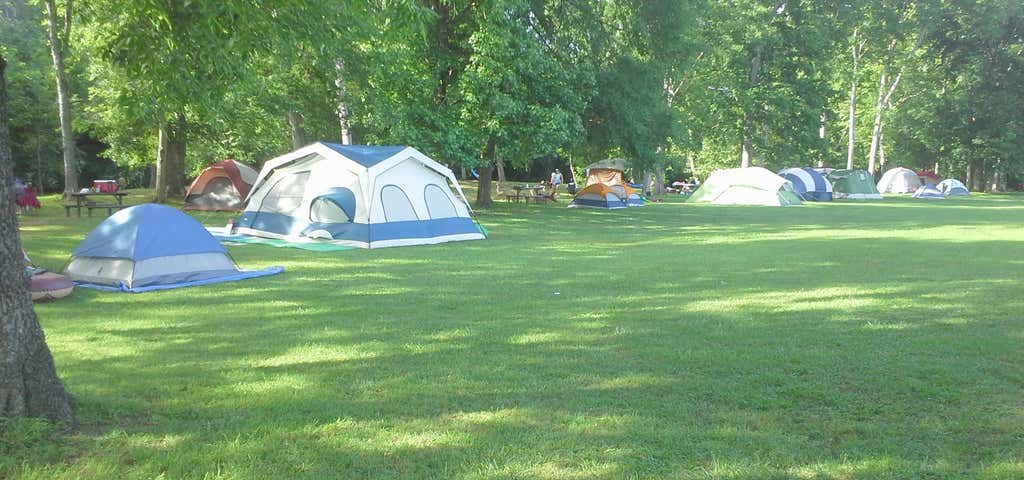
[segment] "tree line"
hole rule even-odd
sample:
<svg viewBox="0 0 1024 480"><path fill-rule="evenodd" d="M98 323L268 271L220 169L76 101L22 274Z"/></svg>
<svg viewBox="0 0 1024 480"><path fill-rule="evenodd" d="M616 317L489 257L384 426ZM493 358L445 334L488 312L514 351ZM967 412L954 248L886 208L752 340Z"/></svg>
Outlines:
<svg viewBox="0 0 1024 480"><path fill-rule="evenodd" d="M481 180L477 203L489 203L492 175L503 181L507 169L523 169L539 158L561 157L580 165L608 157L625 157L659 187L666 178L705 176L714 168L756 165L772 168L811 165L879 171L894 165L938 170L941 176L964 178L974 190L1004 189L1020 180L1024 159L1024 3L1012 0L719 1L697 0L317 0L185 2L173 0L9 0L0 6L0 51L8 60L12 150L19 174L60 179L65 193L78 189L83 136L104 142L104 155L124 169L155 165L157 200L184 193L184 177L225 156L260 161L321 138L351 143L412 145L449 166L477 169Z"/></svg>

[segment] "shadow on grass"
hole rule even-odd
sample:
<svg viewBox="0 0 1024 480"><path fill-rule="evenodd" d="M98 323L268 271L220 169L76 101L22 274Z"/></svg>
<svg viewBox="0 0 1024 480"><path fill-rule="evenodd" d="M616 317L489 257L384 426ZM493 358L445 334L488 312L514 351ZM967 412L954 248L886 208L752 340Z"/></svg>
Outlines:
<svg viewBox="0 0 1024 480"><path fill-rule="evenodd" d="M1005 261L1020 256L1022 208L1002 212L847 205L788 210L698 207L668 203L622 212L599 212L541 207L525 221L519 206L481 216L493 237L483 242L326 254L253 246L231 248L242 265L285 264L286 275L234 284L138 295L77 292L72 300L40 307L62 374L80 402L84 431L73 439L79 455L63 467L26 460L25 470L75 477L103 471L134 476L200 477L218 472L236 477L453 478L786 478L1016 476L1024 473L1017 451L1024 420L1019 400L1022 390L1020 264ZM68 242L64 235L46 241L53 250ZM942 235L945 227L964 235Z"/></svg>

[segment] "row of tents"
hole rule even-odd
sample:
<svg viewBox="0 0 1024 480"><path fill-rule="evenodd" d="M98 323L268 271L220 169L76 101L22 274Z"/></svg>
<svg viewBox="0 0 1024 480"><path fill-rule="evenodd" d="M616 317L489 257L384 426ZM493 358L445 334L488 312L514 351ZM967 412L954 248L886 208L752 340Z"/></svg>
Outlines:
<svg viewBox="0 0 1024 480"><path fill-rule="evenodd" d="M842 198L863 200L882 199L882 193L913 193L914 198L943 199L949 196L969 195L967 188L956 179L944 180L937 185L922 183L917 172L903 168L895 168L886 172L876 185L870 172L862 170L817 169L808 167L784 169L777 174L760 167L715 170L704 183L693 194L688 201L719 204L784 206L801 204L805 201L829 201L835 198Z"/></svg>

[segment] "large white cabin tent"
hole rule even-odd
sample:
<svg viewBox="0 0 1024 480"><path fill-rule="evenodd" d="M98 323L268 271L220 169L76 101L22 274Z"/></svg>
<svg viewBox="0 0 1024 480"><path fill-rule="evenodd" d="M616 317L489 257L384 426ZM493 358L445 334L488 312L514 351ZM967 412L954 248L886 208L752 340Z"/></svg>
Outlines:
<svg viewBox="0 0 1024 480"><path fill-rule="evenodd" d="M317 142L266 162L248 198L246 209L235 224L235 233L296 241L318 240L364 248L371 248L438 243L486 238L470 216L470 207L452 171L413 148L404 146L358 146Z"/></svg>

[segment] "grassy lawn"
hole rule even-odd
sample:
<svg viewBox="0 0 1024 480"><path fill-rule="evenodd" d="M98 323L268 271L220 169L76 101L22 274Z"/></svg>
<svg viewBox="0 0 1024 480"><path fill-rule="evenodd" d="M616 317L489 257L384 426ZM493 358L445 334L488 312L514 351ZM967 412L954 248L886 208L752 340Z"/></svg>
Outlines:
<svg viewBox="0 0 1024 480"><path fill-rule="evenodd" d="M1024 196L981 196L931 203L904 198L868 203L838 202L789 208L725 207L682 204L675 200L624 211L573 210L560 205L497 205L479 217L492 236L484 241L428 246L322 253L254 245L229 248L243 269L285 265L284 275L235 283L133 295L78 290L68 299L37 307L60 373L77 400L80 429L63 436L36 422L15 422L0 434L0 478L385 478L729 478L1002 478L1024 478ZM99 217L66 219L51 197L43 213L23 218L23 240L32 259L57 270ZM227 214L197 214L206 225L224 224Z"/></svg>

